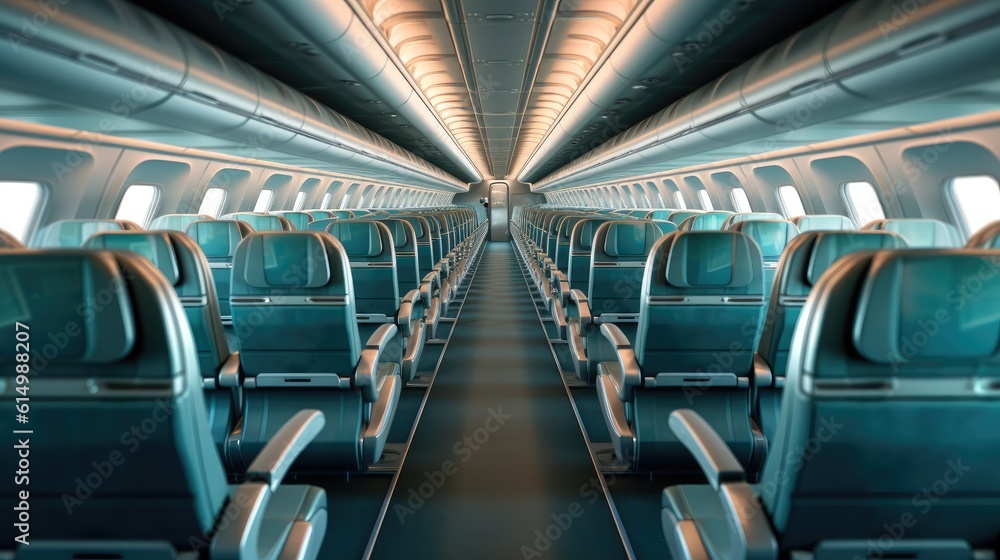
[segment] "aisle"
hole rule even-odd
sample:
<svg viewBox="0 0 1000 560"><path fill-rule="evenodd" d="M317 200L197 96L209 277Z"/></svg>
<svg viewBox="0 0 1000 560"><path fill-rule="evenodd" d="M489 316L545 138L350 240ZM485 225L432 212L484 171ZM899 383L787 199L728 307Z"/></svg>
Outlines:
<svg viewBox="0 0 1000 560"><path fill-rule="evenodd" d="M510 245L497 242L488 245L423 412L372 554L377 559L491 559L544 558L548 559L625 558L625 552L582 435L548 347Z"/></svg>

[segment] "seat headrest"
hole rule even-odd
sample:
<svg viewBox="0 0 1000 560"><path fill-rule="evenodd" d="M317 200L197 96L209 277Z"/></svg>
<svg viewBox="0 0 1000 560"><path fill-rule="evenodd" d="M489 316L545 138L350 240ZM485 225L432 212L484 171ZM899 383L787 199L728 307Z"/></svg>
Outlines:
<svg viewBox="0 0 1000 560"><path fill-rule="evenodd" d="M654 242L661 236L659 229L646 221L632 221L628 222L616 221L609 224L604 245L604 250L607 255L613 257L643 257L647 255Z"/></svg>
<svg viewBox="0 0 1000 560"><path fill-rule="evenodd" d="M697 215L704 212L700 210L681 210L679 211L674 211L667 216L667 220L679 225L686 219L692 216Z"/></svg>
<svg viewBox="0 0 1000 560"><path fill-rule="evenodd" d="M965 246L968 248L996 248L1000 247L1000 221L994 221L982 227L970 237Z"/></svg>
<svg viewBox="0 0 1000 560"><path fill-rule="evenodd" d="M60 250L56 251L17 251L0 254L0 327L13 334L16 321L28 325L40 345L48 344L50 340L42 340L39 333L49 333L54 347L58 338L58 352L44 354L47 363L65 366L114 363L127 357L135 345L136 329L132 305L124 276L115 256L104 251ZM0 347L0 359L5 364L13 364L16 352L15 345L11 343Z"/></svg>
<svg viewBox="0 0 1000 560"><path fill-rule="evenodd" d="M729 230L741 232L755 241L760 249L762 257L765 261L775 261L780 260L782 253L789 242L800 233L798 229L790 222L779 218L775 220L757 220L736 222Z"/></svg>
<svg viewBox="0 0 1000 560"><path fill-rule="evenodd" d="M785 220L780 214L761 212L750 212L748 213L737 213L729 215L727 219L724 223L722 229L730 229L737 224L746 221L773 220Z"/></svg>
<svg viewBox="0 0 1000 560"><path fill-rule="evenodd" d="M381 254L383 250L382 241L376 223L363 221L342 221L331 223L327 228L327 232L337 238L343 246L349 257L364 257L368 258L375 257Z"/></svg>
<svg viewBox="0 0 1000 560"><path fill-rule="evenodd" d="M665 273L667 283L678 288L738 288L750 285L754 278L761 275L761 271L755 271L755 267L760 267L760 253L755 243L748 237L738 232L730 231L707 231L685 232L679 231L671 234L671 242L668 251Z"/></svg>
<svg viewBox="0 0 1000 560"><path fill-rule="evenodd" d="M207 258L224 258L231 257L235 254L236 248L242 239L254 231L246 222L234 220L195 221L189 225L186 232L201 248Z"/></svg>
<svg viewBox="0 0 1000 560"><path fill-rule="evenodd" d="M24 245L15 237L10 233L1 229L0 230L0 249L17 249L24 248Z"/></svg>
<svg viewBox="0 0 1000 560"><path fill-rule="evenodd" d="M180 279L180 271L177 254L168 233L164 232L142 232L124 231L116 232L99 232L93 236L85 243L85 247L93 249L118 250L126 250L136 253L149 260L164 276L171 286L176 286Z"/></svg>
<svg viewBox="0 0 1000 560"><path fill-rule="evenodd" d="M294 225L286 218L280 216L265 214L239 214L236 218L249 224L256 232L275 231L295 231Z"/></svg>
<svg viewBox="0 0 1000 560"><path fill-rule="evenodd" d="M330 282L331 276L330 264L324 239L324 234L315 232L264 232L250 234L240 244L240 250L246 253L243 269L238 271L234 266L234 275L240 274L248 285L257 288L318 288Z"/></svg>
<svg viewBox="0 0 1000 560"><path fill-rule="evenodd" d="M705 213L697 214L686 218L678 224L678 229L682 231L716 231L721 230L723 225L731 214L718 212L707 212Z"/></svg>
<svg viewBox="0 0 1000 560"><path fill-rule="evenodd" d="M662 235L673 232L678 230L678 226L672 222L661 220L657 220L653 219L652 222L660 231Z"/></svg>
<svg viewBox="0 0 1000 560"><path fill-rule="evenodd" d="M196 221L214 220L212 216L200 214L167 214L156 218L152 221L149 227L150 230L161 230L186 231L187 226Z"/></svg>
<svg viewBox="0 0 1000 560"><path fill-rule="evenodd" d="M576 240L576 244L581 248L586 249L591 249L593 244L594 237L598 228L608 219L587 219L578 223L574 228L578 232Z"/></svg>
<svg viewBox="0 0 1000 560"><path fill-rule="evenodd" d="M424 238L425 234L424 230L423 221L420 217L413 217L410 216L401 218L409 222L414 229L414 233L417 238L420 239Z"/></svg>
<svg viewBox="0 0 1000 560"><path fill-rule="evenodd" d="M648 216L647 214L647 219L658 221L669 221L670 216L675 212L675 210L667 209L660 210L656 210L652 211Z"/></svg>
<svg viewBox="0 0 1000 560"><path fill-rule="evenodd" d="M313 221L313 216L307 212L293 211L288 211L286 212L278 212L276 215L286 219L291 223L296 230L302 230L307 229L309 223Z"/></svg>
<svg viewBox="0 0 1000 560"><path fill-rule="evenodd" d="M791 222L795 224L802 233L810 231L827 231L852 230L856 229L853 223L849 218L839 215L803 215L791 219Z"/></svg>
<svg viewBox="0 0 1000 560"><path fill-rule="evenodd" d="M923 251L889 251L877 253L873 256L861 289L853 324L853 345L862 356L875 363L910 364L972 362L996 356L1000 342L1000 253L986 250L927 250ZM961 302L946 306L942 302L942 294L954 294Z"/></svg>
<svg viewBox="0 0 1000 560"><path fill-rule="evenodd" d="M807 284L813 286L817 283L822 275L838 260L848 254L855 252L888 249L899 249L907 247L904 241L899 235L890 232L880 231L824 231L814 234L815 238L806 271Z"/></svg>
<svg viewBox="0 0 1000 560"><path fill-rule="evenodd" d="M399 248L404 248L411 242L409 238L410 237L409 230L405 221L397 219L388 219L381 222L388 227L392 236L394 247Z"/></svg>
<svg viewBox="0 0 1000 560"><path fill-rule="evenodd" d="M956 248L962 246L962 241L957 229L951 224L935 219L913 218L909 219L887 219L873 223L869 229L884 230L897 233L903 237L910 248Z"/></svg>
<svg viewBox="0 0 1000 560"><path fill-rule="evenodd" d="M103 231L130 231L142 229L130 222L122 220L85 220L61 220L48 225L38 231L33 240L32 247L43 248L78 248L94 234Z"/></svg>

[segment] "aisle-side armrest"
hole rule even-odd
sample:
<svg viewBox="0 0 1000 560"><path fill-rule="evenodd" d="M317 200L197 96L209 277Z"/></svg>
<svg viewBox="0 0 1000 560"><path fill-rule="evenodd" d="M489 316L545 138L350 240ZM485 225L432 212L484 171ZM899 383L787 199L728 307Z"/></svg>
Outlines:
<svg viewBox="0 0 1000 560"><path fill-rule="evenodd" d="M366 402L375 402L378 398L379 392L377 371L378 365L387 347L393 340L398 331L397 325L391 324L383 324L371 336L361 354L356 373L356 386L362 390Z"/></svg>
<svg viewBox="0 0 1000 560"><path fill-rule="evenodd" d="M642 373L633 349L629 340L617 325L610 323L602 323L601 328L601 334L615 356L618 368L613 369L619 378L615 379L619 398L624 401L629 399L634 388L641 386L642 382Z"/></svg>

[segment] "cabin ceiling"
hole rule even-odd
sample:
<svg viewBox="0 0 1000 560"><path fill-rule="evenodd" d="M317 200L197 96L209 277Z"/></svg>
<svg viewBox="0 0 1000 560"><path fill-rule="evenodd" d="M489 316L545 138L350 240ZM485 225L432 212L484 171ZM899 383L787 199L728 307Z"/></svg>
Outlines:
<svg viewBox="0 0 1000 560"><path fill-rule="evenodd" d="M693 9L705 0L653 0L692 20L673 29L688 29L675 37L659 38L674 46L665 52L663 41L636 54L648 60L643 77L598 101L580 94L601 68L608 54L639 20L651 0L339 0L187 0L183 2L132 0L295 88L465 181L476 181L475 168L485 178L517 177L535 182L847 2L843 0L735 0L715 3L723 8L717 12ZM403 73L410 91L389 93L374 83L391 72ZM550 137L567 113L579 107L589 118ZM545 160L526 175L520 173L540 143L548 143ZM364 68L368 49L382 49L390 61L381 68ZM733 22L719 23L724 9L736 15ZM429 109L434 123L418 118ZM334 39L349 34L347 46ZM351 26L342 26L346 9Z"/></svg>

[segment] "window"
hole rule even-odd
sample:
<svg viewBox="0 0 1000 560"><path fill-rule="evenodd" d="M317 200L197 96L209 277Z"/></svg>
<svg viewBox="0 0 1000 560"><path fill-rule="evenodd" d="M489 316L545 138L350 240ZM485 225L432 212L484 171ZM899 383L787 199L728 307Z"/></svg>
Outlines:
<svg viewBox="0 0 1000 560"><path fill-rule="evenodd" d="M806 213L799 194L794 186L790 185L784 185L776 188L775 193L783 214L786 219L805 215Z"/></svg>
<svg viewBox="0 0 1000 560"><path fill-rule="evenodd" d="M199 214L205 214L217 218L222 214L227 196L227 190L216 187L211 187L206 190L198 211Z"/></svg>
<svg viewBox="0 0 1000 560"><path fill-rule="evenodd" d="M750 213L752 210L748 196L743 188L739 187L730 189L730 194L735 210L740 213Z"/></svg>
<svg viewBox="0 0 1000 560"><path fill-rule="evenodd" d="M24 182L0 181L0 198L3 202L0 206L0 228L10 233L22 242L26 240L32 228L38 220L45 193L43 186L36 182Z"/></svg>
<svg viewBox="0 0 1000 560"><path fill-rule="evenodd" d="M270 210L274 196L274 191L265 189L261 191L255 204L253 212L267 212Z"/></svg>
<svg viewBox="0 0 1000 560"><path fill-rule="evenodd" d="M681 210L685 210L688 208L684 197L682 191L675 191L674 196L677 207L677 209Z"/></svg>
<svg viewBox="0 0 1000 560"><path fill-rule="evenodd" d="M714 207L711 200L709 195L705 189L700 189L697 194L698 197L703 210L709 211L713 211Z"/></svg>
<svg viewBox="0 0 1000 560"><path fill-rule="evenodd" d="M329 209L332 201L333 197L332 193L326 193L323 198L320 207L322 209Z"/></svg>
<svg viewBox="0 0 1000 560"><path fill-rule="evenodd" d="M297 194L293 203L292 211L301 211L305 206L307 196L305 192L300 191Z"/></svg>
<svg viewBox="0 0 1000 560"><path fill-rule="evenodd" d="M848 182L842 185L842 195L856 225L860 228L871 221L885 218L884 210L874 187L869 182Z"/></svg>
<svg viewBox="0 0 1000 560"><path fill-rule="evenodd" d="M114 219L120 220L129 220L144 228L148 226L150 220L155 212L159 196L159 187L152 185L135 184L128 187L125 191L119 203Z"/></svg>
<svg viewBox="0 0 1000 560"><path fill-rule="evenodd" d="M974 233L987 224L1000 218L1000 185L994 177L983 175L958 177L952 178L948 183L948 188L951 199L952 207L958 221L964 229L967 236Z"/></svg>

